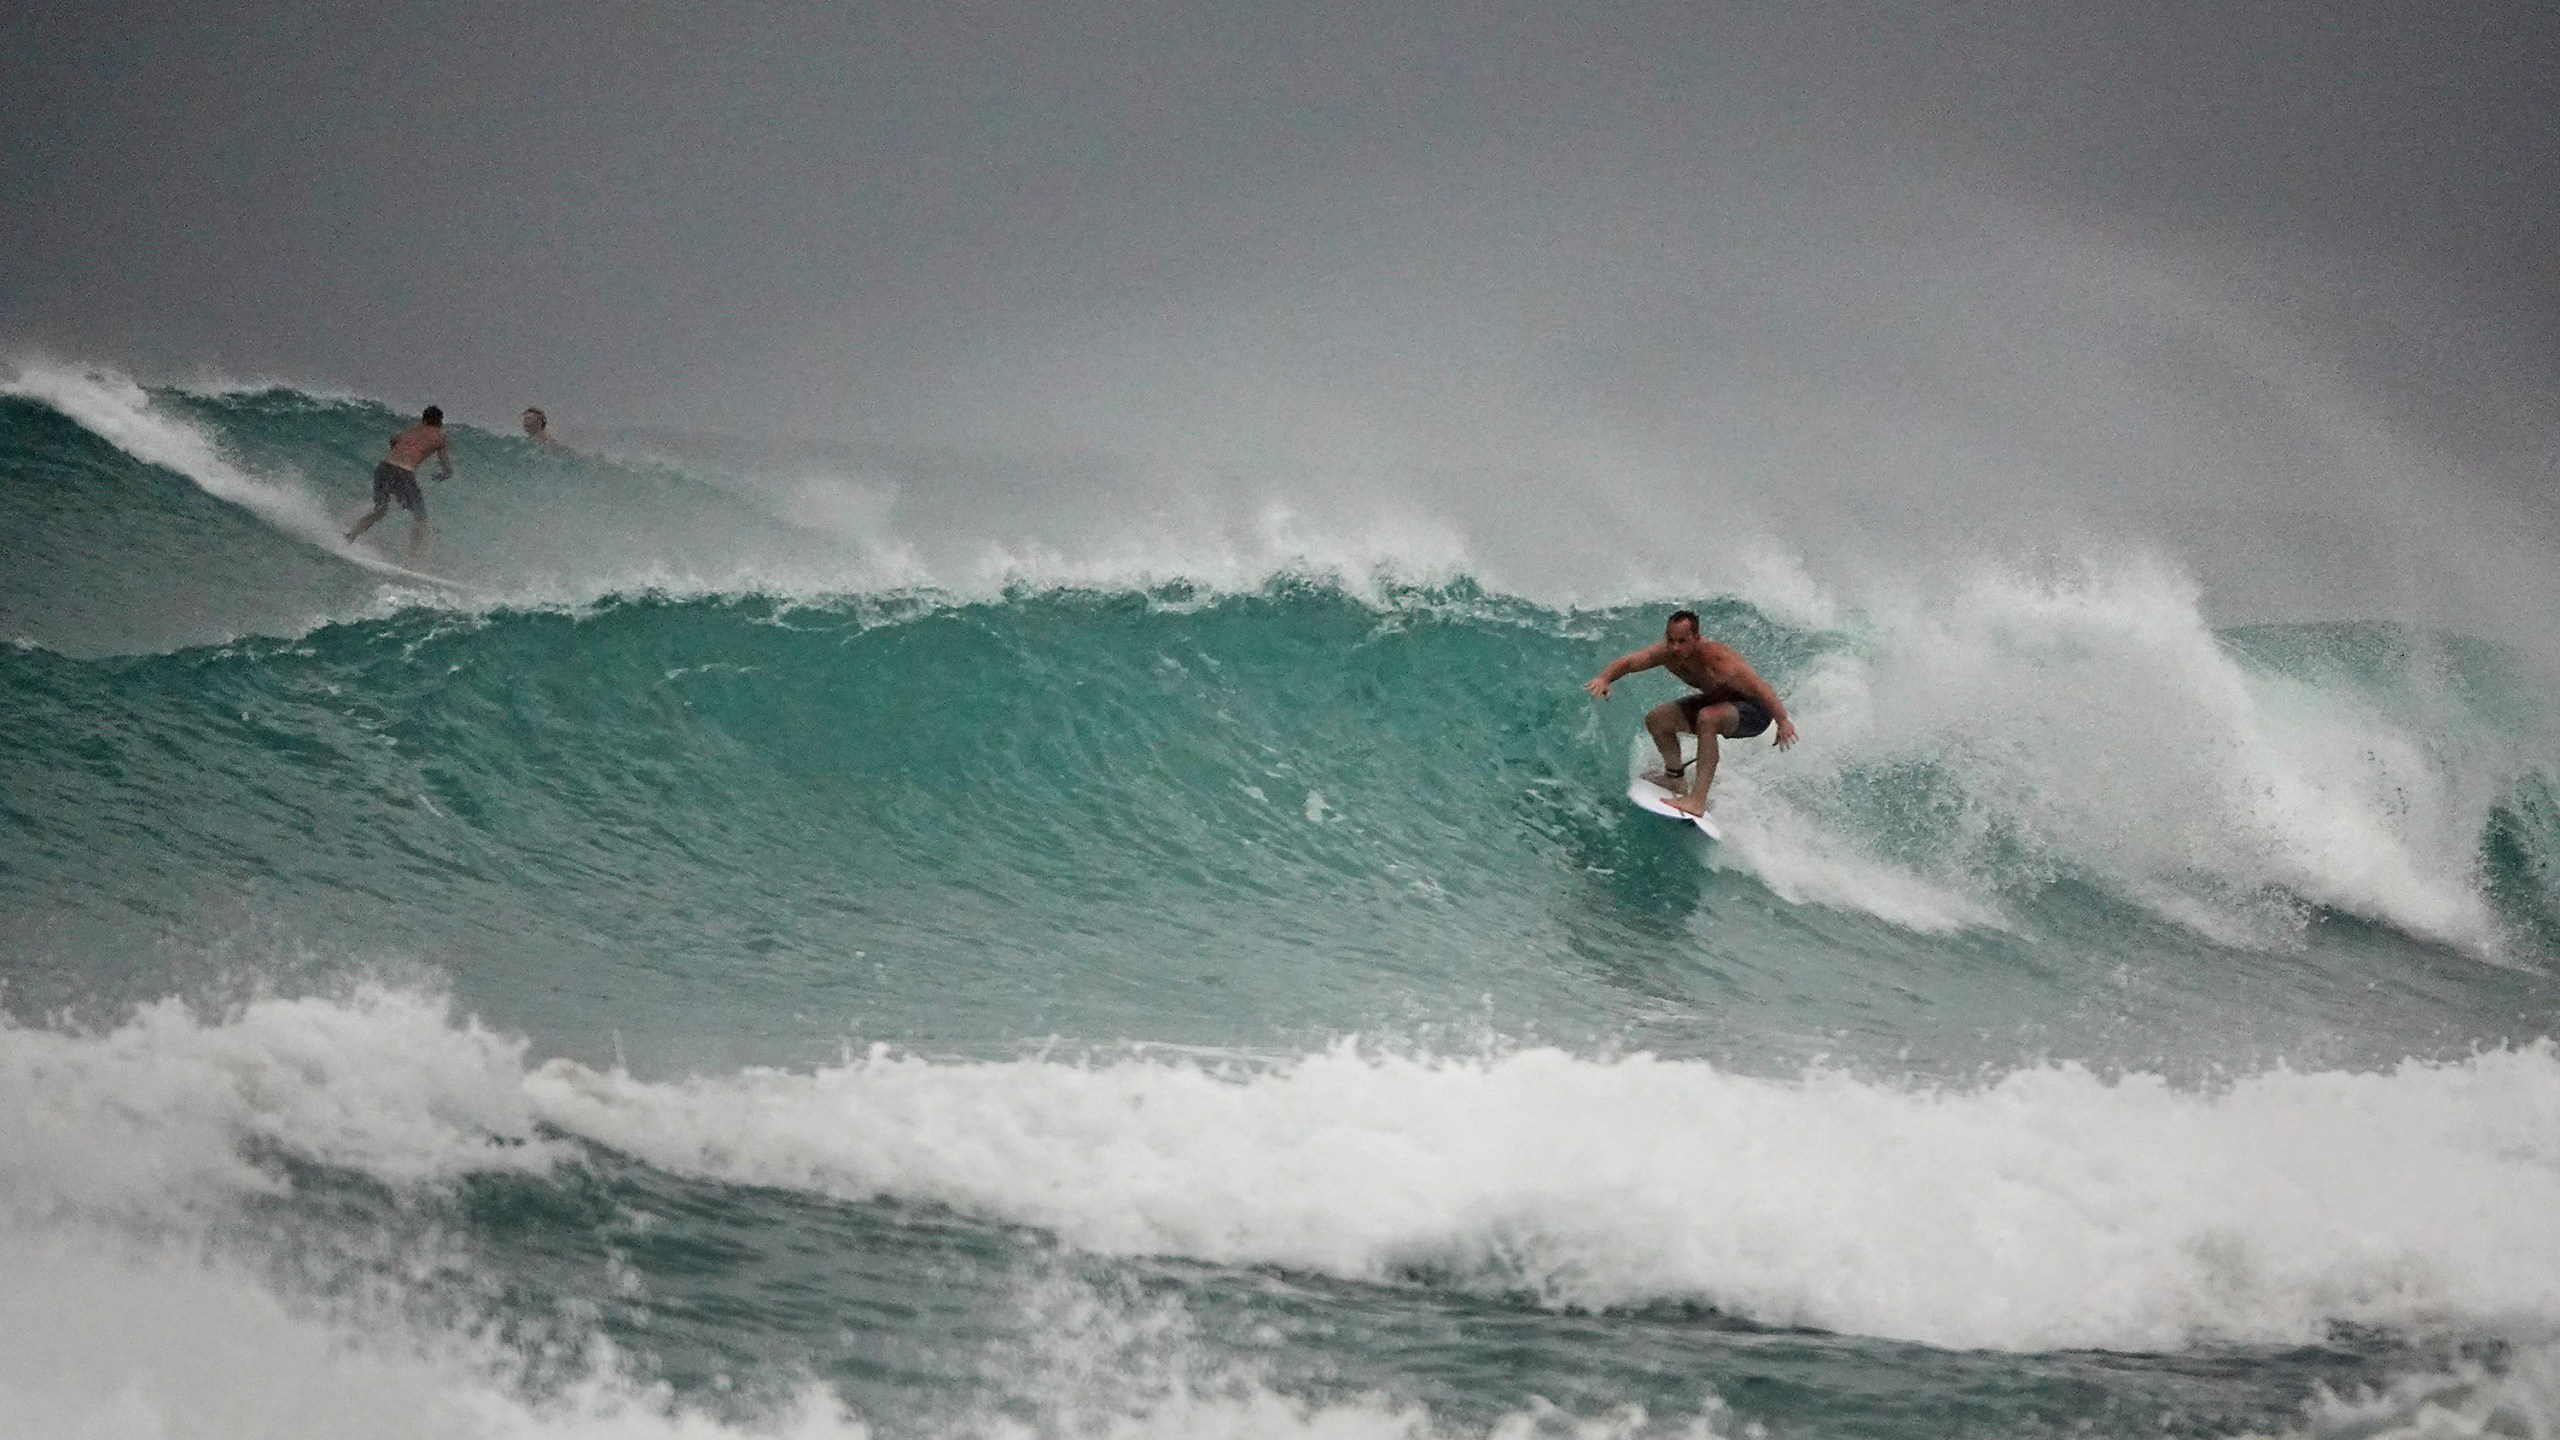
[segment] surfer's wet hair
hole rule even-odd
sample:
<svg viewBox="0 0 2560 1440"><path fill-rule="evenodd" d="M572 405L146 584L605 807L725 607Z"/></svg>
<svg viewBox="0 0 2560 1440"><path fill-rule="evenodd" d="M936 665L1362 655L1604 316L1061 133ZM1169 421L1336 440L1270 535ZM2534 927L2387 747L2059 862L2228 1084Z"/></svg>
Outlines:
<svg viewBox="0 0 2560 1440"><path fill-rule="evenodd" d="M441 424L444 414L439 406L429 405L422 413L422 422L428 424Z"/></svg>
<svg viewBox="0 0 2560 1440"><path fill-rule="evenodd" d="M1695 611L1687 609L1673 611L1666 621L1666 630L1671 625L1686 620L1694 630L1703 630L1700 618Z"/></svg>

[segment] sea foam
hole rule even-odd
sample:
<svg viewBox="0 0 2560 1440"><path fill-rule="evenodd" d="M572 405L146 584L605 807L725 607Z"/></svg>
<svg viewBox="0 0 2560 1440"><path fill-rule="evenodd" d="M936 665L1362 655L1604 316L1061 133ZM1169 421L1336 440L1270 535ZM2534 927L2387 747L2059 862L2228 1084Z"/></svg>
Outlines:
<svg viewBox="0 0 2560 1440"><path fill-rule="evenodd" d="M454 1024L441 998L368 984L342 999L261 999L214 1023L174 999L143 1007L111 1031L65 1031L0 1023L0 1218L139 1213L159 1220L242 1194L276 1191L283 1183L254 1157L279 1151L407 1184L490 1169L539 1170L553 1162L557 1148L540 1137L522 1086L524 1043L469 1022Z"/></svg>
<svg viewBox="0 0 2560 1440"><path fill-rule="evenodd" d="M2560 1058L2547 1046L2377 1074L2268 1072L2201 1094L2144 1075L2108 1080L2071 1064L2023 1069L1968 1089L1936 1089L1817 1071L1791 1079L1746 1078L1701 1062L1585 1059L1546 1049L1475 1060L1366 1055L1348 1045L1269 1069L1226 1073L1178 1062L945 1064L879 1054L839 1068L656 1085L553 1061L528 1087L551 1124L683 1173L853 1197L894 1196L1043 1228L1084 1249L1291 1267L1362 1280L1431 1280L1585 1307L1700 1301L1761 1321L1966 1347L2170 1349L2207 1336L2279 1343L2312 1339L2331 1321L2397 1324L2549 1314L2559 1286Z"/></svg>
<svg viewBox="0 0 2560 1440"><path fill-rule="evenodd" d="M2494 956L2505 943L2476 871L2482 827L2527 761L2517 736L2491 734L2421 667L2357 685L2307 682L2250 662L2207 622L2202 596L2173 566L2139 559L2033 576L1991 566L1943 586L1879 603L1790 681L1790 704L1807 739L1790 756L1729 763L1719 783L1731 858L1788 899L1864 910L1921 931L2006 922L2016 897L2057 876L2088 880L2222 943L2250 947L2291 944L2315 906L2366 916L2427 940Z"/></svg>
<svg viewBox="0 0 2560 1440"><path fill-rule="evenodd" d="M1255 1066L1148 1057L951 1063L879 1052L835 1067L651 1081L558 1060L526 1069L522 1043L449 1018L433 998L380 990L350 1001L259 1001L222 1020L159 1005L100 1035L0 1030L0 1068L17 1128L0 1173L18 1217L130 1210L145 1196L219 1197L276 1180L253 1163L263 1146L418 1186L476 1169L539 1170L562 1157L544 1126L684 1175L858 1199L888 1196L1042 1230L1081 1250L1296 1268L1365 1282L1449 1284L1582 1307L1694 1301L1767 1322L1968 1347L2165 1349L2212 1337L2281 1343L2315 1338L2328 1323L2552 1322L2560 1272L2560 1057L2549 1044L2373 1073L2268 1071L2204 1091L2050 1064L1949 1088L1815 1070L1784 1079L1738 1075L1703 1062L1582 1057L1547 1048L1467 1058L1377 1054L1352 1045Z"/></svg>

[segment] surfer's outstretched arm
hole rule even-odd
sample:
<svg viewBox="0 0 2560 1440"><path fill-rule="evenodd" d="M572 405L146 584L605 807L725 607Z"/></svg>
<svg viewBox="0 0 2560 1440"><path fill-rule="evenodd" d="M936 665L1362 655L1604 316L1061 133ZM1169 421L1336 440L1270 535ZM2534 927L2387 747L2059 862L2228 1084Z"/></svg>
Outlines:
<svg viewBox="0 0 2560 1440"><path fill-rule="evenodd" d="M1662 664L1668 652L1668 646L1658 642L1613 660L1599 675L1586 682L1584 688L1596 699L1607 699L1612 683L1626 675L1657 667Z"/></svg>

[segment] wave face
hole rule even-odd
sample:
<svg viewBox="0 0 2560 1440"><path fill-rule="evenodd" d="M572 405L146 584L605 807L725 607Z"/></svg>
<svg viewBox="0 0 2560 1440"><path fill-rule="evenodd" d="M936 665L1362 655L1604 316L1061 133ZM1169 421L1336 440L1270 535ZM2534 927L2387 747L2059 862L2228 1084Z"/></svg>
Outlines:
<svg viewBox="0 0 2560 1440"><path fill-rule="evenodd" d="M392 411L284 389L189 394L38 368L0 394L0 1076L0 1263L33 1282L0 1299L0 1430L91 1434L1629 1434L2510 1430L2544 1395L2560 1317L2560 1065L2549 1040L2560 939L2560 753L2533 663L2483 639L2360 619L2218 626L2206 595L2156 555L1966 569L1841 590L1764 555L1697 607L1789 696L1805 743L1728 749L1714 849L1623 804L1655 675L1595 706L1578 682L1660 626L1644 586L1603 603L1504 589L1428 523L1332 539L1291 512L1095 514L1072 546L963 523L974 477L910 455L858 476L549 451L469 432L457 481L433 489L440 587L368 570L333 538Z"/></svg>

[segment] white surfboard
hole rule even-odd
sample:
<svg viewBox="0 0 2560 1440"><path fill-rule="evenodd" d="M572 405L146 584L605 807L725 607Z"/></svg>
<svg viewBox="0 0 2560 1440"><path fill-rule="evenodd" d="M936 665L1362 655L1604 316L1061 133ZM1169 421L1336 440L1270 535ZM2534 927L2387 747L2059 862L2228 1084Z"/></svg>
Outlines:
<svg viewBox="0 0 2560 1440"><path fill-rule="evenodd" d="M333 546L323 546L328 552L365 570L390 579L434 587L457 593L471 593L477 588L441 576L408 568L380 558L349 542Z"/></svg>
<svg viewBox="0 0 2560 1440"><path fill-rule="evenodd" d="M1627 793L1630 800L1648 812L1693 825L1711 840L1722 840L1721 832L1710 815L1703 814L1693 816L1673 806L1674 793L1651 780L1639 777L1630 781Z"/></svg>

